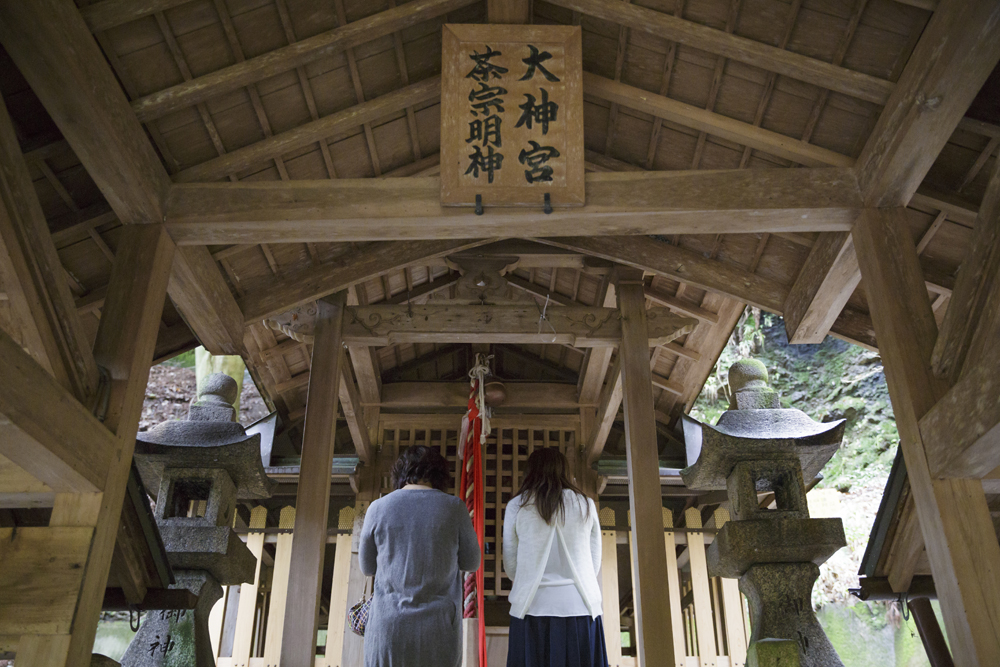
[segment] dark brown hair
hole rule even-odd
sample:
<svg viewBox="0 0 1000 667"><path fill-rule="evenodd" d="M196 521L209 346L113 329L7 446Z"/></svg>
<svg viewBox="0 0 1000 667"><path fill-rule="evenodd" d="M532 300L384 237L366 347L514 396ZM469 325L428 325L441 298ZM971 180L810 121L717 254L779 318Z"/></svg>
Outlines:
<svg viewBox="0 0 1000 667"><path fill-rule="evenodd" d="M436 489L442 491L447 492L451 477L446 459L435 449L420 445L416 445L408 448L399 456L392 469L393 484L395 489L401 489L404 485L426 482Z"/></svg>
<svg viewBox="0 0 1000 667"><path fill-rule="evenodd" d="M562 453L553 448L537 448L527 459L525 476L518 495L522 496L522 506L534 504L538 513L550 525L553 517L558 512L560 517L564 516L564 502L563 491L568 488L578 494L583 495L582 491L570 481L567 473L568 461Z"/></svg>

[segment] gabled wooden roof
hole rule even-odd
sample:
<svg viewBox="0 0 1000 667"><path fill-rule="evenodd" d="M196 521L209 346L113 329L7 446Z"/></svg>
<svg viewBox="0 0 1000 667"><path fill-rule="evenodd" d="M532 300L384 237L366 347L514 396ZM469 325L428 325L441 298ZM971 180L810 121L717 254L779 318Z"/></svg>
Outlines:
<svg viewBox="0 0 1000 667"><path fill-rule="evenodd" d="M174 183L428 177L438 172L441 24L486 21L506 4L453 0L311 2L307 0L157 0L140 5L114 0L76 4ZM612 3L595 0L537 1L528 6L532 22L581 25L583 32L585 83L585 138L588 172L855 167L932 16L933 0L839 2L832 0L688 0ZM667 423L692 404L747 302L779 313L789 310L803 290L817 297L799 276L816 270L838 243L833 234L815 231L760 232L715 226L709 232L595 240L559 239L563 259L531 246L513 277L519 288L564 303L600 304L606 291L607 260L646 268L648 300L700 321L695 333L656 353L653 389L661 419ZM377 241L324 241L324 232L306 234L311 240L282 242L281 232L268 235L269 241L206 246L236 308L218 315L244 354L264 394L287 418L301 415L305 398L308 349L261 325L261 317L349 285L360 303L421 301L429 289L448 290L454 275L441 258L468 245L458 241L394 242L381 230ZM5 52L0 54L0 90L12 114L38 194L86 324L93 336L120 229L116 202L108 202ZM1000 138L1000 126L981 116L961 120L906 209L937 314L943 316ZM378 401L377 383L431 355L421 377L452 377L467 358L440 352L441 345L401 345L377 350L367 362L353 359L362 402ZM158 356L184 349L198 338L216 352L229 351L212 320L180 304L165 308ZM863 289L842 285L827 324L833 334L869 346L876 346ZM594 378L584 351L544 346L524 351L575 374L588 403L597 403L608 362ZM726 183L686 186L707 202L726 195ZM785 187L818 197L807 181ZM455 218L452 236L461 236L464 219ZM842 204L845 220L860 203ZM396 196L391 188L367 196Z"/></svg>

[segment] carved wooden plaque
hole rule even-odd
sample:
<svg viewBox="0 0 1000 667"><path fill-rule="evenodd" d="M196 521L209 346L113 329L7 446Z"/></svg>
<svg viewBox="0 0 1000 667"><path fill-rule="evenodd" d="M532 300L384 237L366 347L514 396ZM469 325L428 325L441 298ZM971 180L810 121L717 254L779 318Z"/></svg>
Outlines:
<svg viewBox="0 0 1000 667"><path fill-rule="evenodd" d="M574 26L482 25L447 25L443 26L441 166L441 204L451 206L475 206L478 194L484 206L521 206L544 207L546 193L553 207L584 205L584 164L581 29Z"/></svg>

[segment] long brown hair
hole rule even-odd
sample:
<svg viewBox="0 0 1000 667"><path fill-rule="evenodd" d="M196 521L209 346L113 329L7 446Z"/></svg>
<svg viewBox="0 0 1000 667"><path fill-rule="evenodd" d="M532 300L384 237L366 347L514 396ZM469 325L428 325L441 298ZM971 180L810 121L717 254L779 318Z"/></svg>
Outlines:
<svg viewBox="0 0 1000 667"><path fill-rule="evenodd" d="M522 496L522 506L533 504L545 522L551 525L553 516L558 512L561 517L565 516L563 490L569 489L582 496L583 492L570 481L567 473L568 463L566 457L555 448L537 448L527 459L525 476L518 495Z"/></svg>

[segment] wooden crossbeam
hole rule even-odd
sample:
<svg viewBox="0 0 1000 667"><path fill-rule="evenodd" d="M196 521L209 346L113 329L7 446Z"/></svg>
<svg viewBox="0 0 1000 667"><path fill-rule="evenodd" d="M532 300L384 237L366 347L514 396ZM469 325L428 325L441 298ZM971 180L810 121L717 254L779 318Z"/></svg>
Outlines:
<svg viewBox="0 0 1000 667"><path fill-rule="evenodd" d="M111 458L117 448L112 434L63 387L36 362L6 333L0 332L0 416L0 453L55 491L62 492L95 493L104 489Z"/></svg>
<svg viewBox="0 0 1000 667"><path fill-rule="evenodd" d="M810 252L784 302L784 321L789 342L793 344L808 343L821 343L833 326L861 279L852 237L849 232L833 232L820 235Z"/></svg>
<svg viewBox="0 0 1000 667"><path fill-rule="evenodd" d="M246 243L508 237L533 238L564 235L569 231L578 235L847 231L860 211L860 200L853 172L847 168L603 173L586 174L587 202L582 208L557 209L549 216L540 209L488 209L484 216L476 216L471 209L441 207L439 178L428 178L192 184L177 184L171 190L167 224L172 238L181 245Z"/></svg>
<svg viewBox="0 0 1000 667"><path fill-rule="evenodd" d="M284 275L277 281L258 291L248 293L239 301L244 320L249 323L259 321L348 287L409 266L419 265L429 260L478 246L490 240L432 240L415 242L381 242L366 246L344 258Z"/></svg>
<svg viewBox="0 0 1000 667"><path fill-rule="evenodd" d="M210 353L220 355L243 355L244 318L216 263L204 246L179 247L176 254L168 290L170 298L200 342Z"/></svg>
<svg viewBox="0 0 1000 667"><path fill-rule="evenodd" d="M616 358L607 375L607 380L601 390L597 412L597 418L589 440L585 443L583 455L588 465L597 460L603 451L612 426L618 414L622 402L623 390L620 358Z"/></svg>
<svg viewBox="0 0 1000 667"><path fill-rule="evenodd" d="M190 0L147 0L138 4L130 0L104 0L81 8L80 12L91 31L98 33L157 12L162 12L185 3Z"/></svg>
<svg viewBox="0 0 1000 667"><path fill-rule="evenodd" d="M41 482L22 468L0 454L0 509L7 508L51 507L54 503L55 493L52 488Z"/></svg>
<svg viewBox="0 0 1000 667"><path fill-rule="evenodd" d="M723 56L830 90L878 104L885 104L893 87L891 82L782 49L682 19L637 5L625 3L607 3L600 0L551 0L552 4L624 26L703 51Z"/></svg>
<svg viewBox="0 0 1000 667"><path fill-rule="evenodd" d="M381 408L396 409L467 408L469 398L469 382L399 382L383 384L382 389ZM543 406L548 410L577 409L580 405L577 397L575 385L566 383L504 382L507 397L503 405L504 410L522 408L534 409Z"/></svg>
<svg viewBox="0 0 1000 667"><path fill-rule="evenodd" d="M668 121L747 146L804 165L815 167L833 166L840 167L851 167L854 163L853 158L778 133L685 103L588 72L583 72L584 95L592 95L652 115L657 118Z"/></svg>
<svg viewBox="0 0 1000 667"><path fill-rule="evenodd" d="M340 374L339 391L340 404L350 431L356 450L361 461L367 463L371 460L373 449L370 438L369 429L364 416L362 404L363 400L345 359L341 359L342 369Z"/></svg>
<svg viewBox="0 0 1000 667"><path fill-rule="evenodd" d="M483 306L419 305L415 306L382 306L348 307L344 329L344 341L350 345L383 346L404 343L440 342L461 343L563 344L579 347L595 347L618 346L622 321L616 309L561 306L548 308L543 321L540 307L534 306ZM695 320L677 316L662 308L654 308L647 311L649 346L664 344L691 331L696 324Z"/></svg>
<svg viewBox="0 0 1000 667"><path fill-rule="evenodd" d="M261 55L195 78L133 101L132 108L140 121L147 122L179 110L307 64L459 9L470 4L474 0L416 0L395 8L387 10Z"/></svg>

